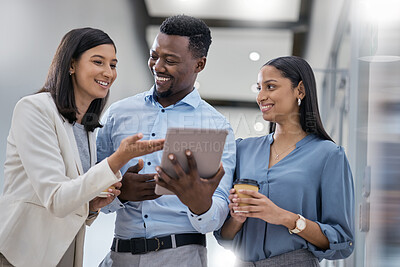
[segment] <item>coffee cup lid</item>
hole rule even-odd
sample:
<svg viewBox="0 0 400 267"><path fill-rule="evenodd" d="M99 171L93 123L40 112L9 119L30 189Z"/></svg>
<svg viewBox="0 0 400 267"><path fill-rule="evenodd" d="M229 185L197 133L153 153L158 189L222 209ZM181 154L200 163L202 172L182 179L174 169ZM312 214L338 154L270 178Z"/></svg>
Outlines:
<svg viewBox="0 0 400 267"><path fill-rule="evenodd" d="M257 186L259 189L259 185L257 181L252 179L239 179L235 181L234 184L247 184Z"/></svg>

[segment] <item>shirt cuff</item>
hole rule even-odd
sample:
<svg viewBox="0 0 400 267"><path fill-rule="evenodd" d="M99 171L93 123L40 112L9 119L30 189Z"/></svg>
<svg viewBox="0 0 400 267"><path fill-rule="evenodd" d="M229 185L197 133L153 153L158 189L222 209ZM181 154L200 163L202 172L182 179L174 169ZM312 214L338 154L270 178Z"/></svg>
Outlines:
<svg viewBox="0 0 400 267"><path fill-rule="evenodd" d="M122 180L122 175L120 171L120 169L118 172L114 174L117 178L119 182L120 181Z"/></svg>
<svg viewBox="0 0 400 267"><path fill-rule="evenodd" d="M193 227L198 231L204 234L208 232L215 230L213 229L206 229L210 226L213 225L212 221L215 221L215 214L216 206L213 201L211 206L209 210L206 212L200 215L199 215L192 213L188 207L187 210L188 217Z"/></svg>
<svg viewBox="0 0 400 267"><path fill-rule="evenodd" d="M125 208L125 207L124 203L121 202L117 196L110 204L102 208L101 211L106 214L114 212L120 209Z"/></svg>
<svg viewBox="0 0 400 267"><path fill-rule="evenodd" d="M324 235L328 238L329 244L329 248L326 250L322 250L315 246L309 243L309 249L314 255L320 259L326 259L331 260L342 259L346 258L351 255L354 249L354 242L352 238L345 235L345 233L340 231L329 225L318 222L317 221Z"/></svg>
<svg viewBox="0 0 400 267"><path fill-rule="evenodd" d="M113 173L113 172L110 167L108 162L108 158L107 158L102 161L106 161L108 166L109 171L115 176L118 181L121 181L122 179L122 175L119 169L116 173Z"/></svg>

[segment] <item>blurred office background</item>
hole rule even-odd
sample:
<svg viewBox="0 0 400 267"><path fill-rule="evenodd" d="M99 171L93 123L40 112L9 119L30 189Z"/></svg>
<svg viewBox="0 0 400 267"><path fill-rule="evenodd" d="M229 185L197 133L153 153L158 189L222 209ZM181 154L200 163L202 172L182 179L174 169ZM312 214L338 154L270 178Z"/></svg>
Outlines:
<svg viewBox="0 0 400 267"><path fill-rule="evenodd" d="M269 59L285 55L303 56L312 65L317 78L320 108L324 124L336 143L345 147L353 171L356 197L356 240L355 251L349 259L337 261L322 261L321 266L400 266L400 59L400 1L396 0L113 0L69 0L0 0L0 163L4 162L7 137L14 105L22 97L38 90L44 83L48 68L61 37L72 28L89 26L104 29L117 44L118 77L111 90L110 103L150 88L152 80L147 64L149 49L161 23L167 16L182 13L202 18L211 27L213 39L209 54L206 68L198 77L197 86L203 98L213 105L229 119L237 137L259 136L267 133L268 124L264 122L255 102L255 85L259 68ZM101 214L98 219L87 231L84 262L86 267L97 266L109 250L113 235L115 216ZM209 267L232 266L235 255L217 244L212 235L208 235ZM0 189L3 184L3 172L0 172Z"/></svg>

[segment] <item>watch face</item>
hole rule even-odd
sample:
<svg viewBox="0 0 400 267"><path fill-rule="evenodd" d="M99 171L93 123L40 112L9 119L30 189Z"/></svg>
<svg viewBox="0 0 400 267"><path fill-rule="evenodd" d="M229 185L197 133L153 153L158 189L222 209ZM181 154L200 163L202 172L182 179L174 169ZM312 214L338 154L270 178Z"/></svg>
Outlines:
<svg viewBox="0 0 400 267"><path fill-rule="evenodd" d="M299 230L304 230L306 226L306 222L303 220L299 219L298 221L297 219L296 225Z"/></svg>

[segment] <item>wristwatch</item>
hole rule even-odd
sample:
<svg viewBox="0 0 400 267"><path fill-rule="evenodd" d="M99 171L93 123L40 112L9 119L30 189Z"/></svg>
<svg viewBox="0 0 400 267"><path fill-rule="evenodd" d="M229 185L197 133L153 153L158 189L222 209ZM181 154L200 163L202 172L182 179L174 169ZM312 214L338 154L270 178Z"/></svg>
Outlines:
<svg viewBox="0 0 400 267"><path fill-rule="evenodd" d="M295 234L299 233L305 229L306 227L306 221L304 217L302 215L298 214L299 218L296 221L296 226L295 228L291 230L292 229L288 229L289 233L292 234L294 233Z"/></svg>

